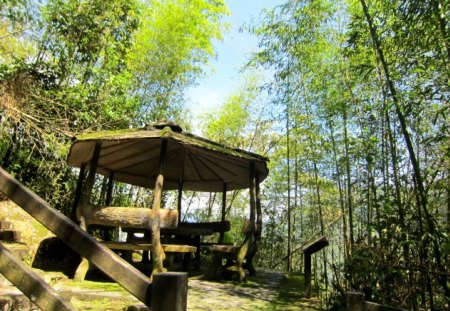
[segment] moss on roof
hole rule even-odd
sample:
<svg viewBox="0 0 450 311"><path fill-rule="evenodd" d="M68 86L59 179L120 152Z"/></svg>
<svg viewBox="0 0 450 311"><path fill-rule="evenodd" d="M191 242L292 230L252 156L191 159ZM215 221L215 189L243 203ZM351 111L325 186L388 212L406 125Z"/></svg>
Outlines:
<svg viewBox="0 0 450 311"><path fill-rule="evenodd" d="M170 129L170 127L166 127L163 129L156 129L148 130L144 128L138 129L126 129L107 131L96 132L84 134L75 137L75 141L106 140L120 140L144 138L156 138L169 137L187 145L191 145L206 149L211 150L238 157L254 160L267 162L270 159L251 152L236 148L231 148L213 141L185 132L178 133Z"/></svg>

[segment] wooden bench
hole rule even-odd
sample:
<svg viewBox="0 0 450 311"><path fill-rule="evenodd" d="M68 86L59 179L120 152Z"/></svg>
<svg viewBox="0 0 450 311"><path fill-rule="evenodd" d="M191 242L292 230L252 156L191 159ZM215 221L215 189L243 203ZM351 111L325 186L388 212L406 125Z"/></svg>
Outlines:
<svg viewBox="0 0 450 311"><path fill-rule="evenodd" d="M213 231L215 233L222 233L227 232L229 231L231 226L229 221L219 221L215 222L200 222L196 223L186 222L180 222L178 225L179 228L192 228L205 229Z"/></svg>
<svg viewBox="0 0 450 311"><path fill-rule="evenodd" d="M213 263L211 269L212 276L214 277L219 269L226 271L237 273L241 282L245 277L244 269L248 269L250 274L254 273L254 268L251 264L249 265L242 263L245 259L245 255L249 252L249 248L252 247L252 243L254 238L254 234L258 229L257 225L252 229L249 219L245 219L243 225L242 232L245 238L240 246L225 244L215 244L208 246L213 255ZM227 259L227 262L223 266L222 260Z"/></svg>
<svg viewBox="0 0 450 311"><path fill-rule="evenodd" d="M172 266L174 259L172 255L179 254L183 254L182 265L182 269L186 271L189 270L191 255L196 253L197 249L195 246L174 244L162 244L163 249L165 253L169 255L168 260ZM152 249L152 244L148 243L142 243L107 241L100 242L105 246L113 250L126 251L128 254L128 258L126 254L124 259L125 259L131 262L132 261L131 254L132 251L139 251L150 252ZM143 260L143 263L150 263L147 261Z"/></svg>
<svg viewBox="0 0 450 311"><path fill-rule="evenodd" d="M120 250L128 250L135 251L133 250L151 251L152 244L146 243L131 243L123 242L107 241L103 241L102 244L111 249ZM162 244L164 252L169 253L195 253L197 248L194 246L187 245L167 244Z"/></svg>

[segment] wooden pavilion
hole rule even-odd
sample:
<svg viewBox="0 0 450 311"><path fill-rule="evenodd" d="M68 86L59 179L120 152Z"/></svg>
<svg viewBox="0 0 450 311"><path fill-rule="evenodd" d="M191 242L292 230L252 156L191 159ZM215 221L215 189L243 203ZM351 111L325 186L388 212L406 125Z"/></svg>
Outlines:
<svg viewBox="0 0 450 311"><path fill-rule="evenodd" d="M235 265L231 268L239 274L241 280L245 275L243 267L244 260L250 273L255 273L252 262L256 252L261 235L262 217L259 195L259 184L268 176L267 159L254 153L228 147L183 131L180 126L168 121L158 121L144 128L91 133L77 136L71 147L68 158L68 165L80 168L80 175L77 187L73 210L82 229L86 230L89 225L103 225L116 227L150 229L152 238L150 247L153 260L153 272L164 272L163 261L166 254L160 240L161 228L177 228L180 223L182 196L183 189L208 192L223 192L222 221L225 221L226 191L241 189L250 189L250 205L248 225L243 243L235 251ZM150 188L154 187L153 196L152 208L120 207L110 207L114 181ZM104 206L94 206L91 201L91 195L97 173L110 178ZM178 207L174 209L161 209L162 190L178 190Z"/></svg>

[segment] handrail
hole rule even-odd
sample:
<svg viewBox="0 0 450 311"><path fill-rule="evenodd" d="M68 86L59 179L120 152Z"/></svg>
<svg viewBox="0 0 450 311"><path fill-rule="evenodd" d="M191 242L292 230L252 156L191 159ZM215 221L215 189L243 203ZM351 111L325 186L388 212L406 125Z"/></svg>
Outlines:
<svg viewBox="0 0 450 311"><path fill-rule="evenodd" d="M58 211L50 206L42 199L14 178L0 167L0 190L13 201L57 236L75 251L86 258L133 295L148 306L150 306L152 284L148 277L147 277L106 247L102 245L91 236L85 232L68 218Z"/></svg>
<svg viewBox="0 0 450 311"><path fill-rule="evenodd" d="M4 246L0 242L0 273L2 274L34 303L43 310L50 310L73 311L77 310L67 300L62 297L38 275L34 271L15 256Z"/></svg>

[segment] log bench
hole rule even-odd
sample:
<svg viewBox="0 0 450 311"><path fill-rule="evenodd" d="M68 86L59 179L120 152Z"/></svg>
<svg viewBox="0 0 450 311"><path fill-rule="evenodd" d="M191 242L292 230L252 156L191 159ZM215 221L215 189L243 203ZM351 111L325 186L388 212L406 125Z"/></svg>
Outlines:
<svg viewBox="0 0 450 311"><path fill-rule="evenodd" d="M196 253L197 248L195 246L176 244L162 244L163 251L168 255L168 259L172 264L174 255L179 254L183 255L182 268L185 272L189 270L191 256ZM139 251L150 252L152 249L152 244L148 243L123 242L109 241L101 241L102 244L110 249L130 252L135 251ZM127 258L124 258L131 262L131 257Z"/></svg>
<svg viewBox="0 0 450 311"><path fill-rule="evenodd" d="M254 238L254 233L258 231L259 226L255 225L252 227L249 219L245 219L243 225L242 232L244 236L244 240L240 246L225 244L214 244L208 246L213 255L213 261L211 271L212 276L214 277L219 269L226 271L237 273L241 282L245 278L245 268L249 271L250 275L254 275L255 270L251 262L244 263L247 254L250 253L250 249L252 246ZM222 262L223 258L224 259L228 260L224 266Z"/></svg>

